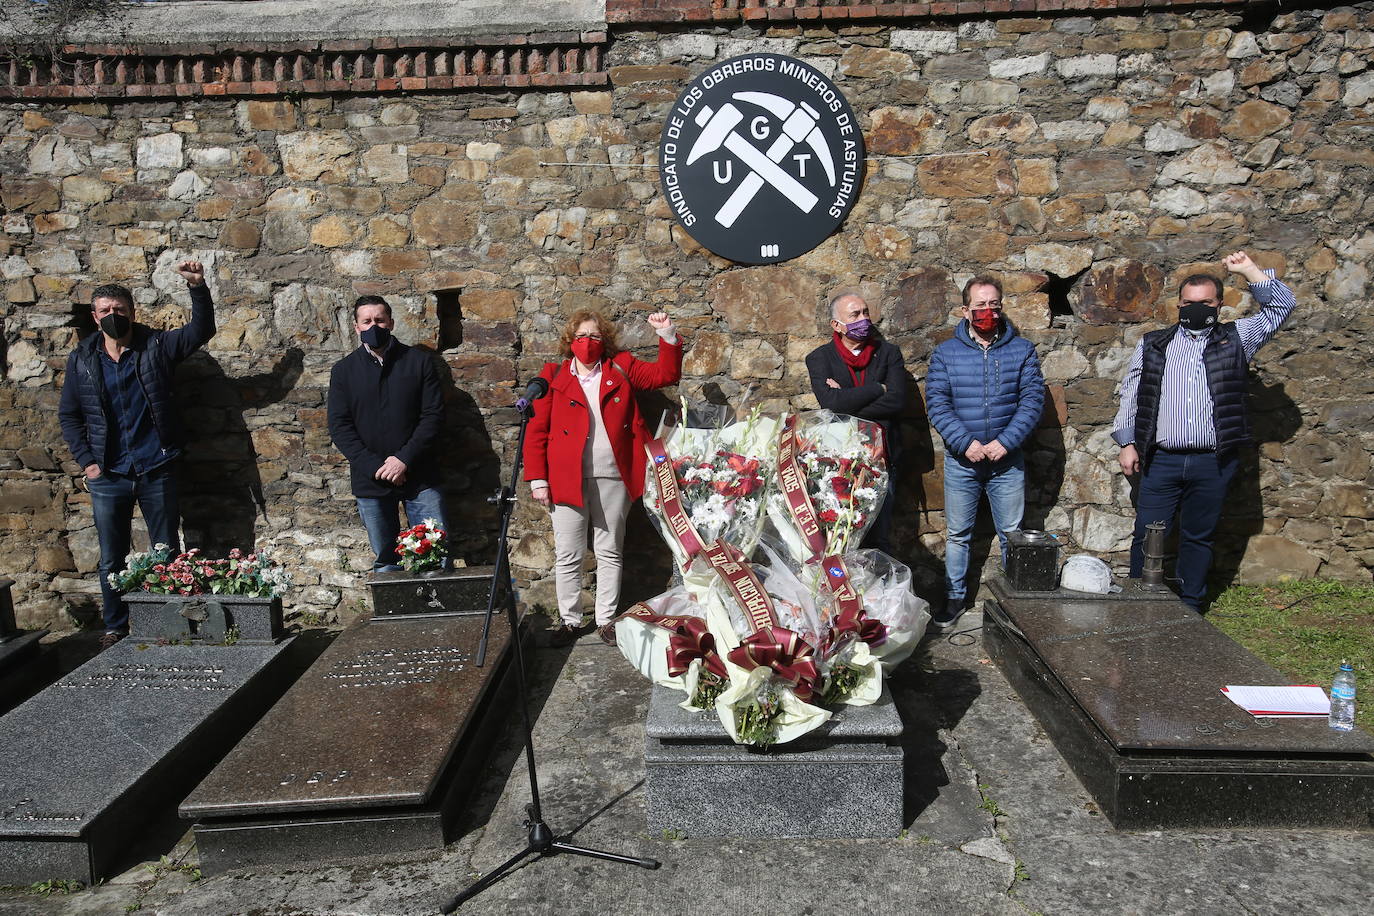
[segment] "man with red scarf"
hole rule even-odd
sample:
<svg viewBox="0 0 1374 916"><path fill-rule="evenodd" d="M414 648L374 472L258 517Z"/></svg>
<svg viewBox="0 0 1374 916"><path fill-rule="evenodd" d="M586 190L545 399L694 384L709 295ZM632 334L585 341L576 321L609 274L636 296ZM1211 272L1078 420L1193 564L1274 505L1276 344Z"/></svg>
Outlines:
<svg viewBox="0 0 1374 916"><path fill-rule="evenodd" d="M881 337L875 325L873 312L860 293L847 290L834 295L830 301L832 341L811 352L806 359L812 389L821 408L875 422L882 428L887 452L889 481L887 497L863 544L893 554L890 538L892 510L901 444L893 424L907 404L908 389L903 357L899 348Z"/></svg>

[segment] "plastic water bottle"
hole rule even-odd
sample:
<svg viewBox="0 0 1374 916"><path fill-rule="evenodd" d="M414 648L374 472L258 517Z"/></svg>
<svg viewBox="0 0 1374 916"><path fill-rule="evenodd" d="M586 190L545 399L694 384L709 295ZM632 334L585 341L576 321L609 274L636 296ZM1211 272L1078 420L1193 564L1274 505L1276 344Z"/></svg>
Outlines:
<svg viewBox="0 0 1374 916"><path fill-rule="evenodd" d="M1330 728L1340 731L1350 731L1354 725L1356 687L1353 669L1350 663L1343 661L1335 677L1331 688L1329 722Z"/></svg>

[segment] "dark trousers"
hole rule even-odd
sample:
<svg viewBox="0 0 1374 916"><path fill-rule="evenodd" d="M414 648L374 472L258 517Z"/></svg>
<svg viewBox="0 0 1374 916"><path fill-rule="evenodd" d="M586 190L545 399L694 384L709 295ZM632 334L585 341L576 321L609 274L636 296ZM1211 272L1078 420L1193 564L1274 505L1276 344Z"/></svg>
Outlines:
<svg viewBox="0 0 1374 916"><path fill-rule="evenodd" d="M891 537L896 491L897 469L890 466L887 488L882 505L862 541L862 547L877 549L895 558Z"/></svg>
<svg viewBox="0 0 1374 916"><path fill-rule="evenodd" d="M1179 538L1175 575L1181 582L1179 592L1183 602L1200 611L1207 592L1207 577L1212 558L1212 543L1226 493L1237 468L1236 457L1219 463L1216 452L1172 452L1156 449L1140 482L1135 530L1131 548L1130 576L1140 577L1143 566L1146 525L1163 520L1173 532L1176 515Z"/></svg>
<svg viewBox="0 0 1374 916"><path fill-rule="evenodd" d="M130 551L133 510L136 502L147 526L150 545L166 544L174 555L179 552L179 510L176 471L172 462L141 475L123 475L107 471L87 481L100 548L99 572L105 630L109 632L128 632L128 609L109 582L110 574L124 570L126 557Z"/></svg>

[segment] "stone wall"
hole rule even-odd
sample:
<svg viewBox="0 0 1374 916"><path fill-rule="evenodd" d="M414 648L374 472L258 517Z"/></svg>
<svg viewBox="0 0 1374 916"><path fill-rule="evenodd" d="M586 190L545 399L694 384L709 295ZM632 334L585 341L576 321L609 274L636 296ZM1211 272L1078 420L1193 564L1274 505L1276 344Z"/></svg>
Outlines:
<svg viewBox="0 0 1374 916"><path fill-rule="evenodd" d="M986 268L1004 275L1012 319L1038 345L1054 399L1030 452L1028 523L1053 530L1077 548L1119 559L1130 529L1130 494L1109 439L1116 383L1139 336L1167 320L1178 276L1244 247L1298 290L1299 313L1253 365L1252 406L1261 449L1246 463L1227 510L1219 567L1222 577L1312 574L1364 579L1374 565L1374 510L1369 495L1374 412L1369 274L1374 218L1374 3L1284 11L1192 6L1126 15L1045 15L661 25L627 20L604 39L608 87L304 94L265 98L32 100L0 104L3 187L3 382L0 386L0 572L14 578L18 616L27 625L62 625L64 612L91 613L96 553L88 501L58 429L56 408L66 352L92 327L86 306L92 286L112 279L135 287L142 321L172 325L185 314L186 294L171 265L188 254L207 261L222 330L180 373L179 398L192 437L185 466L185 532L191 544L270 547L296 571L293 610L350 619L365 606L366 543L323 418L329 366L354 345L346 305L359 293L383 293L396 305L400 338L435 348L451 376L444 456L459 556L489 562L495 515L486 501L512 458L514 388L551 356L562 314L585 305L610 310L641 354L654 350L644 314L666 308L690 337L682 395L814 407L801 358L821 341L826 294L859 283L882 308L882 326L922 382L931 349L951 332L961 281ZM672 223L653 168L662 116L685 81L717 60L756 49L798 55L833 76L863 120L871 155L864 191L844 227L812 253L780 267L742 268L704 253ZM915 401L902 431L913 460L902 483L898 522L903 558L935 582L941 550L940 446ZM551 606L551 541L542 512L525 498L517 516L516 564L530 601ZM660 590L669 564L644 520L635 521L632 599ZM1227 315L1252 307L1232 283Z"/></svg>

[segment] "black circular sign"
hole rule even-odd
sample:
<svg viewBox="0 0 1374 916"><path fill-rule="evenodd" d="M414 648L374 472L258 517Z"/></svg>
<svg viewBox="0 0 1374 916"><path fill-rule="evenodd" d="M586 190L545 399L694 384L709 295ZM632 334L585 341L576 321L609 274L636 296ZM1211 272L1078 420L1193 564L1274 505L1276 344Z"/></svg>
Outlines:
<svg viewBox="0 0 1374 916"><path fill-rule="evenodd" d="M859 195L864 158L864 142L854 113L836 85L809 64L784 55L761 53L738 56L711 66L686 87L667 114L660 140L660 177L663 191L677 222L700 244L720 256L748 264L778 263L800 256L817 246L842 223Z"/></svg>

